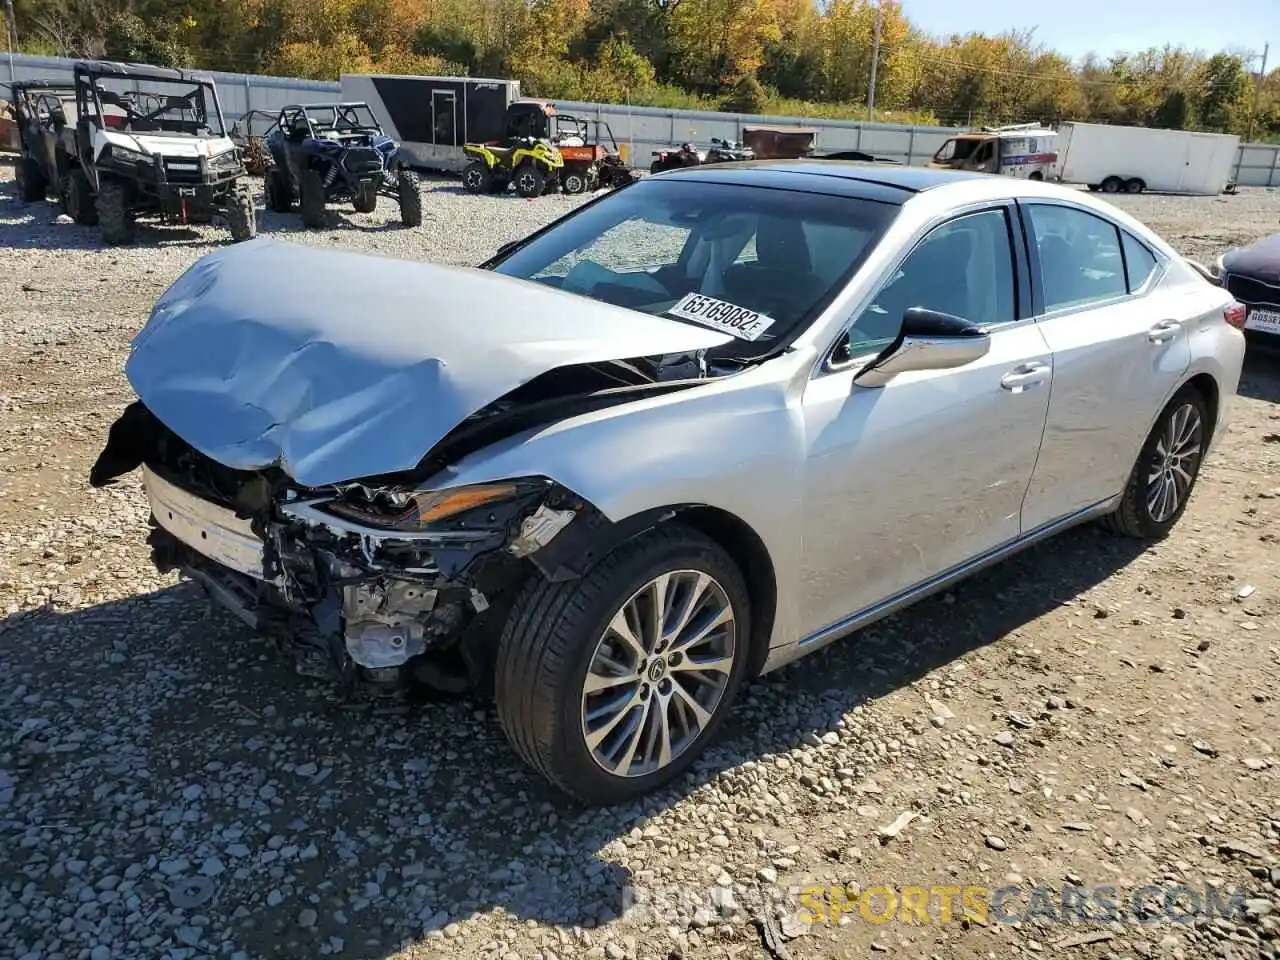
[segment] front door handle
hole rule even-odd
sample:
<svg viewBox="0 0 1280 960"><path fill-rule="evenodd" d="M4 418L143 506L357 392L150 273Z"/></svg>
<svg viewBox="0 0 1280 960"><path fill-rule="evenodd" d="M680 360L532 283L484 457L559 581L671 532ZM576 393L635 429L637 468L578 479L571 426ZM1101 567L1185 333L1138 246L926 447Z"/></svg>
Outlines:
<svg viewBox="0 0 1280 960"><path fill-rule="evenodd" d="M1038 362L1030 362L1017 366L1003 376L1000 382L1003 389L1015 393L1019 393L1036 386L1048 379L1050 372L1049 365Z"/></svg>
<svg viewBox="0 0 1280 960"><path fill-rule="evenodd" d="M1172 319L1161 321L1150 328L1148 332L1148 340L1153 343L1164 343L1170 341L1176 337L1182 326L1181 321Z"/></svg>

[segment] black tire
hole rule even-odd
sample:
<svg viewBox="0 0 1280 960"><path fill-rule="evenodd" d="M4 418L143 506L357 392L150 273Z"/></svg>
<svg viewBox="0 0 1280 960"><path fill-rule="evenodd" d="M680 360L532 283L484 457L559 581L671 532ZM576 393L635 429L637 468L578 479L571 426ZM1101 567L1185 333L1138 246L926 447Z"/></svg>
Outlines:
<svg viewBox="0 0 1280 960"><path fill-rule="evenodd" d="M1127 193L1134 194L1142 193L1146 187L1145 182L1139 178L1131 178L1125 182L1125 189Z"/></svg>
<svg viewBox="0 0 1280 960"><path fill-rule="evenodd" d="M398 171L398 199L402 223L407 227L417 227L421 225L423 219L422 198L419 178L416 172L403 168Z"/></svg>
<svg viewBox="0 0 1280 960"><path fill-rule="evenodd" d="M516 599L499 639L495 672L495 701L500 722L510 743L523 760L563 793L590 805L609 805L632 800L683 774L714 738L743 681L749 656L750 600L742 573L726 551L702 533L677 524L650 530L608 555L580 581L553 583L534 575ZM608 772L594 759L583 730L583 688L596 648L612 618L638 590L660 574L680 570L694 570L709 574L719 583L732 607L736 627L732 664L725 687L700 733L665 766L635 778Z"/></svg>
<svg viewBox="0 0 1280 960"><path fill-rule="evenodd" d="M300 212L304 226L311 228L321 228L325 226L326 216L325 189L321 175L316 170L308 169L302 172L299 178Z"/></svg>
<svg viewBox="0 0 1280 960"><path fill-rule="evenodd" d="M567 194L582 194L588 189L588 177L585 171L575 168L565 168L562 172L560 180L563 192Z"/></svg>
<svg viewBox="0 0 1280 960"><path fill-rule="evenodd" d="M1109 176L1102 181L1101 186L1102 191L1106 193L1113 194L1119 192L1123 188L1124 182L1120 177L1114 176Z"/></svg>
<svg viewBox="0 0 1280 960"><path fill-rule="evenodd" d="M233 242L241 242L254 238L257 232L256 211L253 194L248 184L242 181L235 184L228 199L226 217L228 226Z"/></svg>
<svg viewBox="0 0 1280 960"><path fill-rule="evenodd" d="M361 213L373 213L376 208L378 192L378 183L374 181L358 184L353 203L355 211Z"/></svg>
<svg viewBox="0 0 1280 960"><path fill-rule="evenodd" d="M99 215L94 200L91 186L86 175L80 167L73 167L68 173L65 188L64 204L66 212L78 224L88 226L97 226Z"/></svg>
<svg viewBox="0 0 1280 960"><path fill-rule="evenodd" d="M654 161L650 167L650 174L653 175L659 173L663 168L659 161Z"/></svg>
<svg viewBox="0 0 1280 960"><path fill-rule="evenodd" d="M42 201L46 198L48 183L39 165L31 156L21 156L16 166L16 175L20 198L23 202L30 203Z"/></svg>
<svg viewBox="0 0 1280 960"><path fill-rule="evenodd" d="M513 177L517 192L522 198L534 198L542 195L546 185L546 178L543 170L531 161L526 161L517 168Z"/></svg>
<svg viewBox="0 0 1280 960"><path fill-rule="evenodd" d="M103 241L109 245L115 246L128 245L134 241L136 233L136 225L133 213L129 208L129 197L126 185L118 181L107 179L101 181L96 203L100 230Z"/></svg>
<svg viewBox="0 0 1280 960"><path fill-rule="evenodd" d="M1203 459L1203 453L1211 428L1207 404L1201 391L1188 384L1178 391L1162 412L1144 443L1127 482L1120 504L1115 511L1102 519L1103 526L1117 534L1148 540L1156 540L1166 536L1182 515L1193 491ZM1166 461L1163 450L1172 431L1180 433L1185 428L1177 419L1188 411L1193 419L1192 439L1187 445L1195 447L1196 453L1181 463L1188 477L1171 514L1158 516L1152 507L1153 480L1158 480L1161 465Z"/></svg>
<svg viewBox="0 0 1280 960"><path fill-rule="evenodd" d="M488 165L484 161L476 159L470 162L464 169L462 173L462 183L465 190L470 193L479 195L490 191L495 179Z"/></svg>
<svg viewBox="0 0 1280 960"><path fill-rule="evenodd" d="M287 172L277 167L272 167L266 175L265 193L266 206L272 211L278 213L287 213L291 211L294 203L292 195L292 189Z"/></svg>

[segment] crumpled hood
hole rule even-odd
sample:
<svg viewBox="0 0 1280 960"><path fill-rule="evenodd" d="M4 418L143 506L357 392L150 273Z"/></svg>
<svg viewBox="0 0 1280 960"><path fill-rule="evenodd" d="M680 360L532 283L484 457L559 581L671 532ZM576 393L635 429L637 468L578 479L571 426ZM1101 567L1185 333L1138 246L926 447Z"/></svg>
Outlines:
<svg viewBox="0 0 1280 960"><path fill-rule="evenodd" d="M1223 257L1223 267L1230 273L1273 284L1280 283L1280 233L1259 240L1250 246L1231 251Z"/></svg>
<svg viewBox="0 0 1280 960"><path fill-rule="evenodd" d="M700 350L729 342L726 334L620 308L491 272L336 251L260 238L205 255L159 298L146 325L134 339L125 372L141 401L163 423L200 452L229 467L248 470L277 465L303 486L317 486L411 469L461 420L535 377L559 366Z"/></svg>

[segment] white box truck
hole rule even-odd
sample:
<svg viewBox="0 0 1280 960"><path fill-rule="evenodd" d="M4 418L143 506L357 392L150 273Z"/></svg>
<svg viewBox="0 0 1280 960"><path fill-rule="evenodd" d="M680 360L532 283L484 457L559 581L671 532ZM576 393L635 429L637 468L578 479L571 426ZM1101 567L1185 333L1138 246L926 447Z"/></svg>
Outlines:
<svg viewBox="0 0 1280 960"><path fill-rule="evenodd" d="M1227 189L1232 180L1232 171L1239 145L1239 137L1231 135L1077 122L1064 122L1058 126L1057 158L1051 177L1061 182L1087 185L1090 190L1138 193L1147 190L1165 193L1197 195L1217 195Z"/></svg>

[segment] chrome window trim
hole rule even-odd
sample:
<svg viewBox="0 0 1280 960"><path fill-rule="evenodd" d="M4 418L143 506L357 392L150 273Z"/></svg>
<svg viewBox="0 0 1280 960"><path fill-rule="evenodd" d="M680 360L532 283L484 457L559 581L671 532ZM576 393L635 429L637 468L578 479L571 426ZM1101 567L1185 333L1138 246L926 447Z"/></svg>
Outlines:
<svg viewBox="0 0 1280 960"><path fill-rule="evenodd" d="M888 280L919 247L924 240L937 228L950 222L990 211L1004 212L1010 231L1016 230L1018 225L1012 221L1017 215L1014 198L1007 197L994 200L986 199L967 203L930 218L915 234L907 250L879 274L867 293L851 311L833 339L820 354L810 374L810 380L830 374L843 372L878 355L884 348L863 352L843 361L833 361L832 357L854 324ZM1009 321L978 325L986 333L993 333L1036 322L1037 317L1030 316ZM1016 271L1017 258L1012 247L1018 237L1010 236L1010 254L1014 261Z"/></svg>

